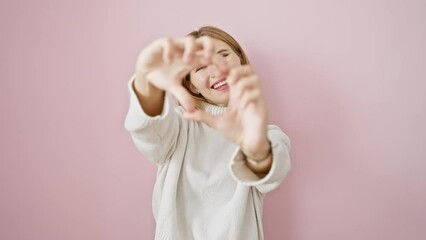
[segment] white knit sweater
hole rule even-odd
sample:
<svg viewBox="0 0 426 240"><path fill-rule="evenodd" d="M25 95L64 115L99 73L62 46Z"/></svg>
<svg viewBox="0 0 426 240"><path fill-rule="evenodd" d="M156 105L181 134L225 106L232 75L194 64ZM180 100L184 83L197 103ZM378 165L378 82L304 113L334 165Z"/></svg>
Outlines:
<svg viewBox="0 0 426 240"><path fill-rule="evenodd" d="M158 166L157 177L153 193L153 212L156 223L156 240L255 240L263 239L262 212L263 198L266 193L276 188L283 180L290 169L290 139L276 126L268 125L268 138L272 145L273 161L272 166L268 174L261 179L246 166L242 155L238 146L226 139L219 133L205 124L187 120L181 117L183 111L181 107L172 107L170 99L166 97L161 115L151 117L145 114L132 87L133 77L128 84L130 95L130 106L125 122L125 128L129 131L136 146L143 155ZM224 112L226 108L207 104L205 110L212 114L219 114Z"/></svg>

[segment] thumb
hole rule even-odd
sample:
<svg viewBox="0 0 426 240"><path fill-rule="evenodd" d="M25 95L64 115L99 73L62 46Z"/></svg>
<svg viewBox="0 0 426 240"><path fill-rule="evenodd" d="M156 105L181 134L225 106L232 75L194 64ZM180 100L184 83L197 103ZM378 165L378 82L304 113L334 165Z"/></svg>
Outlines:
<svg viewBox="0 0 426 240"><path fill-rule="evenodd" d="M183 116L187 119L194 120L200 122L202 122L215 129L216 117L202 110L194 110L196 111L189 112L185 112Z"/></svg>
<svg viewBox="0 0 426 240"><path fill-rule="evenodd" d="M195 102L194 100L189 93L184 87L179 85L180 86L171 87L169 91L177 100L184 108L187 111L191 112L195 110Z"/></svg>

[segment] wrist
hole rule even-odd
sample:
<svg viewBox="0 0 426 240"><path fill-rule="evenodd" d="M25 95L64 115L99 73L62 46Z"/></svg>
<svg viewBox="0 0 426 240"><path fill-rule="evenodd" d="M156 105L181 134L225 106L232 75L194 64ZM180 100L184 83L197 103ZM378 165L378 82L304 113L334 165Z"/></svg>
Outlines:
<svg viewBox="0 0 426 240"><path fill-rule="evenodd" d="M268 141L270 140L266 140L265 144L261 144L263 145L255 150L250 151L244 150L242 151L245 156L247 160L251 160L255 162L262 162L269 158L272 152L272 147L270 142Z"/></svg>
<svg viewBox="0 0 426 240"><path fill-rule="evenodd" d="M135 74L135 78L133 84L133 86L137 93L146 97L155 96L162 96L164 91L154 86L148 79L145 74L141 73L142 72L138 72L136 73Z"/></svg>

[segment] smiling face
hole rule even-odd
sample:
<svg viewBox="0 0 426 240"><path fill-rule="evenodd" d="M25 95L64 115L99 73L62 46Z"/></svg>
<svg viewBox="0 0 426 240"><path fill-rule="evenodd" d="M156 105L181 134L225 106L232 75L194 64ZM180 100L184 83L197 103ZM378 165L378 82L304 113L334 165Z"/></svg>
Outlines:
<svg viewBox="0 0 426 240"><path fill-rule="evenodd" d="M227 74L221 71L216 65L212 64L191 71L190 76L190 90L194 93L198 93L202 95L207 101L213 104L221 106L226 106L229 100L229 90L228 86L225 81ZM230 46L221 40L213 39L213 44L216 51L216 57L220 58L220 60L226 62L226 65L231 69L238 66L241 66L241 60L239 56L232 50Z"/></svg>

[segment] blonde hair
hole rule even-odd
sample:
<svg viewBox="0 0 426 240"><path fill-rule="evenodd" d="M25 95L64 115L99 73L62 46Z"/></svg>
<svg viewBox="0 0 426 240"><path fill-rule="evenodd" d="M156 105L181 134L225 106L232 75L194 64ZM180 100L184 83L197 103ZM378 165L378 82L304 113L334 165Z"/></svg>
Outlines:
<svg viewBox="0 0 426 240"><path fill-rule="evenodd" d="M203 37L201 36L206 36L225 42L238 56L242 65L249 64L249 59L240 45L231 35L224 31L216 27L210 26L204 26L199 29L191 32L186 36L192 36L196 38ZM190 81L190 74L187 74L183 80L183 86L187 89L194 99L196 103L196 108L203 109L203 103L208 101L200 94L196 94L191 91L189 87Z"/></svg>

